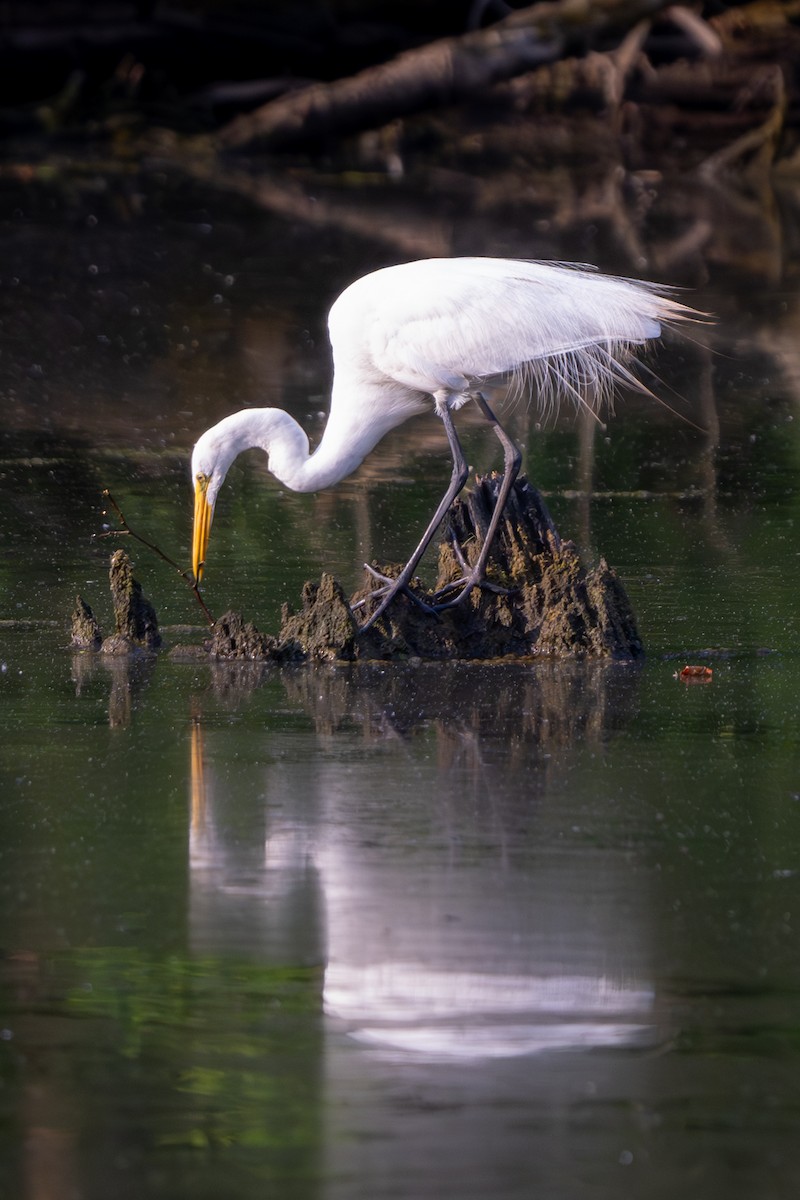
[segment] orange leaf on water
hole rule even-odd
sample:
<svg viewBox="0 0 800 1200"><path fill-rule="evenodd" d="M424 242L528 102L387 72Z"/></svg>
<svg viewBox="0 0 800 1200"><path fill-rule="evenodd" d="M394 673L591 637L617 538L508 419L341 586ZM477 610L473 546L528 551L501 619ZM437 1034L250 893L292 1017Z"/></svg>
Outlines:
<svg viewBox="0 0 800 1200"><path fill-rule="evenodd" d="M708 682L712 679L713 671L711 667L696 665L686 665L677 676L681 681L688 682Z"/></svg>

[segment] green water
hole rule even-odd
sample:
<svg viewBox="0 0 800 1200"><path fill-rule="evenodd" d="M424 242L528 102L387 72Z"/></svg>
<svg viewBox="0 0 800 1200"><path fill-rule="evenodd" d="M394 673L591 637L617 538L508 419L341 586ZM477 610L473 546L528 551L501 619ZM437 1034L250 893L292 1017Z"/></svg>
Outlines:
<svg viewBox="0 0 800 1200"><path fill-rule="evenodd" d="M660 364L686 398L711 381L718 432L711 435L639 400L593 437L572 420L536 431L532 415L514 413L530 476L546 491L561 532L617 567L630 593L649 654L644 665L372 665L285 669L174 660L169 647L201 636L202 615L184 582L141 546L125 543L166 628L167 651L155 660L107 660L71 653L66 628L77 591L108 627L107 557L101 489L110 487L131 524L185 564L191 511L185 460L194 434L217 416L266 394L318 430L328 377L320 323L329 294L371 263L362 248L319 258L319 242L268 219L231 214L214 243L168 214L154 223L43 216L35 210L10 245L2 314L6 335L0 490L0 1189L3 1200L270 1196L346 1200L453 1196L562 1199L794 1197L799 1189L800 1031L800 423L786 358L765 359L762 324L745 343L722 321L713 358L684 347ZM268 630L305 580L326 568L355 585L363 558L401 556L425 521L447 472L439 430L423 417L387 439L355 478L318 497L282 494L254 456L234 469L215 518L205 597L215 613L233 604ZM493 453L493 441L468 422L464 439L477 466ZM689 686L674 677L686 662L710 665L712 682ZM323 261L322 276L285 273L286 261Z"/></svg>

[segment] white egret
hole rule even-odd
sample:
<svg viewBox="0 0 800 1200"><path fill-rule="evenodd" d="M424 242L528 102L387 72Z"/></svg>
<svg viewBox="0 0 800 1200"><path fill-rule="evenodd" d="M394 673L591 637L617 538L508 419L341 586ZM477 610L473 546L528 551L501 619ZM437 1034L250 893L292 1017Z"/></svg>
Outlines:
<svg viewBox="0 0 800 1200"><path fill-rule="evenodd" d="M540 404L555 405L565 398L596 407L618 382L637 383L625 365L633 347L659 336L662 323L674 324L695 315L651 284L614 277L570 265L487 258L424 259L378 270L347 286L332 306L328 320L334 367L329 416L321 441L312 454L305 431L287 412L276 408L252 408L232 414L202 434L192 453L194 492L193 570L198 584L202 576L216 497L233 460L246 449L261 448L267 453L269 470L289 489L308 493L334 485L355 470L385 434L411 417L431 409L442 420L452 456L451 480L417 547L397 579L384 584L381 603L364 626L369 627L409 583L443 516L467 480L468 468L451 414L471 399L494 429L504 451L504 476L491 525L479 557L447 604L459 603L482 578L491 541L520 464L520 452L494 416L480 390L489 380L506 377L516 390L536 391Z"/></svg>

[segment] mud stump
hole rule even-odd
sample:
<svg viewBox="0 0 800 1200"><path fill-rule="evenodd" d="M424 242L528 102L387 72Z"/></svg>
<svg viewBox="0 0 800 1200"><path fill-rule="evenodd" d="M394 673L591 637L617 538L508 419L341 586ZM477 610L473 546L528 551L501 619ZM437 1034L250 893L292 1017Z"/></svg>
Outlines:
<svg viewBox="0 0 800 1200"><path fill-rule="evenodd" d="M239 613L228 611L216 621L212 632L212 636L207 648L213 657L225 660L243 660L256 661L273 660L280 661L276 639L259 631L252 622L246 621Z"/></svg>
<svg viewBox="0 0 800 1200"><path fill-rule="evenodd" d="M102 633L98 622L90 606L79 594L76 598L76 605L71 618L71 646L76 649L97 651L102 643Z"/></svg>
<svg viewBox="0 0 800 1200"><path fill-rule="evenodd" d="M463 603L432 616L405 596L399 596L372 630L358 640L359 657L396 658L413 655L426 659L489 659L541 655L565 658L635 659L644 654L630 602L618 578L604 560L589 571L583 566L573 543L560 538L542 498L526 479L520 478L512 490L488 560L486 578L495 589L476 587ZM495 475L477 479L474 488L450 510L446 534L439 550L438 578L432 593L418 592L426 603L435 605L437 594L464 573L455 545L468 567L475 562L491 517L502 477ZM368 599L363 611L368 614L375 602ZM383 573L397 575L397 569L389 567Z"/></svg>
<svg viewBox="0 0 800 1200"><path fill-rule="evenodd" d="M145 597L140 584L134 577L131 561L124 550L118 549L111 556L109 579L114 611L115 633L103 642L100 652L108 654L122 654L138 650L156 651L162 644L155 609Z"/></svg>
<svg viewBox="0 0 800 1200"><path fill-rule="evenodd" d="M319 661L352 660L359 656L358 626L341 586L331 575L324 573L319 584L305 583L302 594L302 608L297 614L287 605L283 606L279 640L285 651L295 657L311 657Z"/></svg>

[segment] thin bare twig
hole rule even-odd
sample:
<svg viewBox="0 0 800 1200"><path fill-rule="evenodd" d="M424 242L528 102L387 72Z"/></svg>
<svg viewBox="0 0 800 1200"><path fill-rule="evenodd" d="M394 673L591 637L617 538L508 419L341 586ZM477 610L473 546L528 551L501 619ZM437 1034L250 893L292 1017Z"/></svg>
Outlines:
<svg viewBox="0 0 800 1200"><path fill-rule="evenodd" d="M120 507L108 489L104 489L102 493L103 497L113 509L121 527L94 536L100 538L123 534L131 536L156 554L179 574L190 587L199 603L210 626L214 625L215 621L200 593L197 583L189 573L184 570L156 545L133 530L128 523Z"/></svg>

